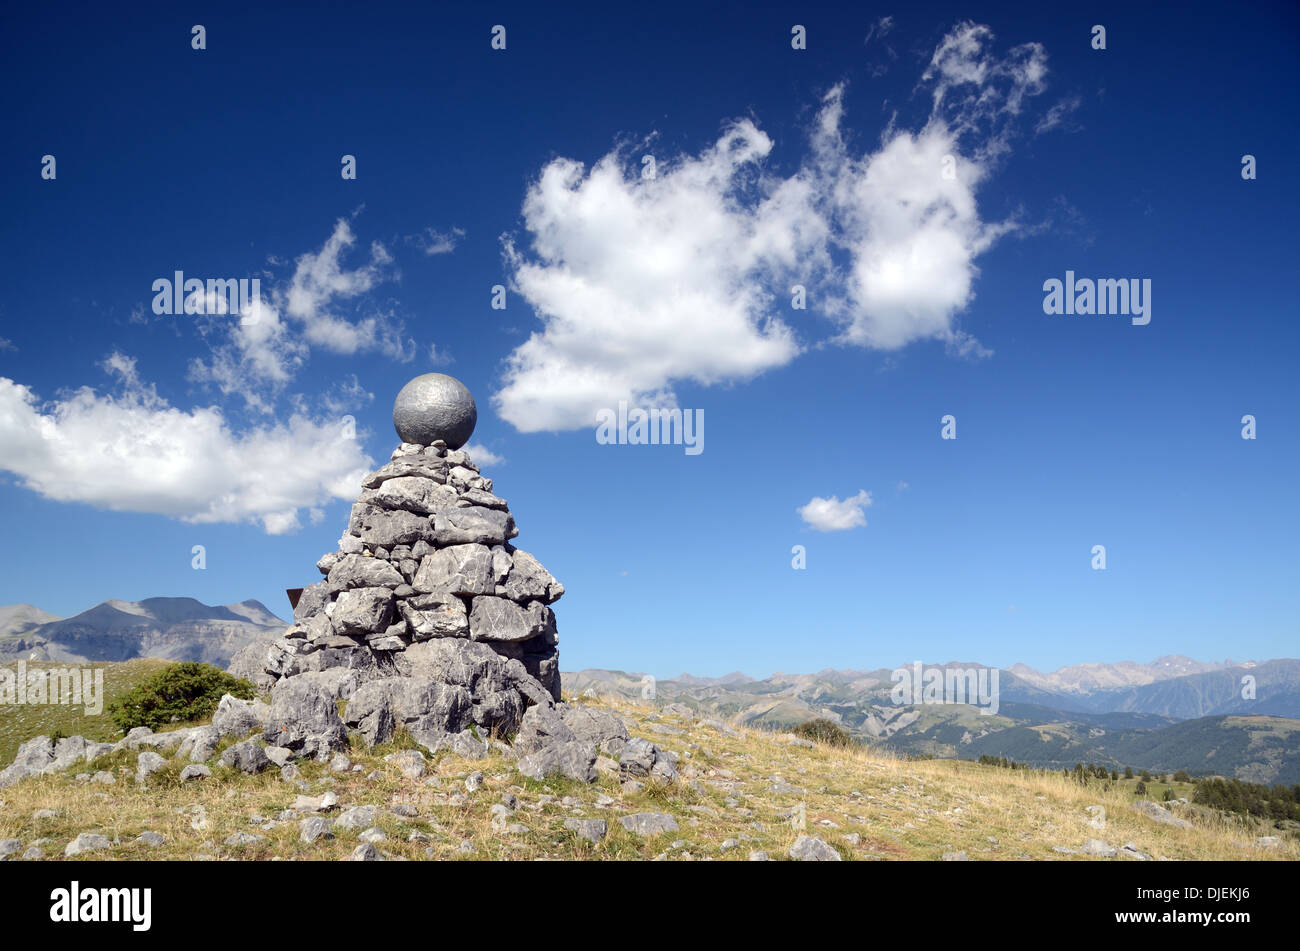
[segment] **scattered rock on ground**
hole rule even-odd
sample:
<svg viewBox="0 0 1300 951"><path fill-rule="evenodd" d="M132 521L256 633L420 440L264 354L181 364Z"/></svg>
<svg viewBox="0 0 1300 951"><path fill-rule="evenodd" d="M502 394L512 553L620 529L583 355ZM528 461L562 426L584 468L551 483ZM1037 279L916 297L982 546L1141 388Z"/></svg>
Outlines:
<svg viewBox="0 0 1300 951"><path fill-rule="evenodd" d="M843 861L838 851L818 837L805 835L800 835L791 846L788 853L791 858L798 861Z"/></svg>

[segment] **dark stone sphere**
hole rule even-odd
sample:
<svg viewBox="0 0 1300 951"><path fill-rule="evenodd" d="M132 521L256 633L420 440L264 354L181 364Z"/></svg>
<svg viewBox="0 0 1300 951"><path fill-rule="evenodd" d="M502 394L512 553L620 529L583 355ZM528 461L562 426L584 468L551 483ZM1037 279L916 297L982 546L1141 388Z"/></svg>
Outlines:
<svg viewBox="0 0 1300 951"><path fill-rule="evenodd" d="M453 377L439 373L427 373L412 379L401 389L394 403L393 418L396 431L403 442L427 446L438 440L443 440L449 449L460 449L470 438L477 423L477 411L475 401L465 385Z"/></svg>

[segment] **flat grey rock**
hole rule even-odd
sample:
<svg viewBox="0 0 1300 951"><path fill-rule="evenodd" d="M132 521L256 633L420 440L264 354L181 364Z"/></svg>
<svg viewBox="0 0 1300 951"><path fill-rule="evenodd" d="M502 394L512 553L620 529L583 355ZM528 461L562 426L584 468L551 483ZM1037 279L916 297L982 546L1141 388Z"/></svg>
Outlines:
<svg viewBox="0 0 1300 951"><path fill-rule="evenodd" d="M271 762L260 745L251 739L242 741L227 748L223 753L221 759L222 763L248 774L255 774L271 766Z"/></svg>
<svg viewBox="0 0 1300 951"><path fill-rule="evenodd" d="M358 587L341 592L335 602L330 618L336 634L351 638L363 637L368 633L387 630L393 618L395 600L391 590L384 587Z"/></svg>
<svg viewBox="0 0 1300 951"><path fill-rule="evenodd" d="M228 847L235 848L259 847L268 841L266 837L241 831L233 833L224 840L224 844Z"/></svg>
<svg viewBox="0 0 1300 951"><path fill-rule="evenodd" d="M1099 857L1109 858L1113 857L1117 854L1117 850L1108 844L1100 840L1090 838L1083 845L1080 850L1082 854Z"/></svg>
<svg viewBox="0 0 1300 951"><path fill-rule="evenodd" d="M788 850L789 857L797 861L843 861L838 851L818 837L805 835L800 835Z"/></svg>
<svg viewBox="0 0 1300 951"><path fill-rule="evenodd" d="M492 568L492 552L487 546L480 544L463 544L450 546L427 555L423 558L411 583L417 592L447 592L457 595L489 595L496 589Z"/></svg>
<svg viewBox="0 0 1300 951"><path fill-rule="evenodd" d="M227 694L222 697L217 709L212 718L211 727L219 737L232 737L241 739L253 733L262 732L263 726L253 708L252 701L243 700ZM199 741L194 739L191 748Z"/></svg>
<svg viewBox="0 0 1300 951"><path fill-rule="evenodd" d="M374 824L379 814L379 807L372 805L368 805L350 808L341 813L335 821L335 827L353 831L366 829Z"/></svg>
<svg viewBox="0 0 1300 951"><path fill-rule="evenodd" d="M513 517L508 512L476 506L444 510L434 514L434 532L426 539L438 547L464 544L503 545L518 534Z"/></svg>
<svg viewBox="0 0 1300 951"><path fill-rule="evenodd" d="M306 844L313 844L321 838L333 838L332 825L331 820L318 816L314 816L303 819L299 825L300 841Z"/></svg>
<svg viewBox="0 0 1300 951"><path fill-rule="evenodd" d="M111 848L111 841L103 834L81 833L66 845L64 852L65 857L74 857L95 851L101 851Z"/></svg>
<svg viewBox="0 0 1300 951"><path fill-rule="evenodd" d="M587 840L598 845L607 835L608 828L606 820L600 819L586 819L570 818L565 820L565 828L577 833L579 837Z"/></svg>
<svg viewBox="0 0 1300 951"><path fill-rule="evenodd" d="M359 554L343 554L330 570L327 579L328 591L333 594L357 588L394 588L404 581L398 570L388 562L380 559Z"/></svg>
<svg viewBox="0 0 1300 951"><path fill-rule="evenodd" d="M672 816L661 813L646 812L620 817L620 824L629 832L645 837L678 831L678 824Z"/></svg>
<svg viewBox="0 0 1300 951"><path fill-rule="evenodd" d="M426 759L420 751L414 750L406 750L384 756L384 761L397 768L405 778L415 780L423 778L426 768Z"/></svg>
<svg viewBox="0 0 1300 951"><path fill-rule="evenodd" d="M598 753L594 744L574 740L551 745L520 757L515 766L521 774L539 781L551 775L561 775L586 783L596 782L597 774L595 763Z"/></svg>
<svg viewBox="0 0 1300 951"><path fill-rule="evenodd" d="M1176 816L1159 804L1149 800L1138 800L1130 806L1137 811L1159 823L1169 825L1183 829L1192 829L1192 824L1186 820Z"/></svg>
<svg viewBox="0 0 1300 951"><path fill-rule="evenodd" d="M139 754L137 761L136 782L142 784L146 783L149 776L166 766L167 760L160 754L153 752L146 752Z"/></svg>

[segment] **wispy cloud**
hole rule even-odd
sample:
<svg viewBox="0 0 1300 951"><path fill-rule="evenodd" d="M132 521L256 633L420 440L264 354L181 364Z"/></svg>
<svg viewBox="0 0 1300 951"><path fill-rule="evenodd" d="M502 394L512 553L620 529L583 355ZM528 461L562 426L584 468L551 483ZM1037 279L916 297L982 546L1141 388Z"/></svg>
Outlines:
<svg viewBox="0 0 1300 951"><path fill-rule="evenodd" d="M359 409L373 402L376 396L364 387L355 373L331 384L320 397L319 403L327 413L334 415L346 414Z"/></svg>
<svg viewBox="0 0 1300 951"><path fill-rule="evenodd" d="M360 298L392 276L392 257L380 242L371 243L367 262L348 268L342 260L357 241L348 220L339 218L329 238L318 251L305 253L296 260L292 276L285 283L266 282L267 296L247 303L236 320L233 315L224 316L224 299L214 300L199 324L201 332L214 338L209 356L192 359L188 374L191 381L213 385L224 395L239 395L249 409L269 414L284 391L306 363L313 348L342 355L375 352L404 363L413 359L416 351L414 340L407 337L401 320L372 306L364 316L350 317L339 312L340 304Z"/></svg>
<svg viewBox="0 0 1300 951"><path fill-rule="evenodd" d="M1067 126L1066 123L1081 105L1081 97L1073 96L1058 102L1052 106L1035 127L1035 133L1040 134L1062 126L1070 129L1077 128L1074 124Z"/></svg>
<svg viewBox="0 0 1300 951"><path fill-rule="evenodd" d="M360 296L390 277L391 255L379 241L371 242L368 262L350 269L342 265L342 256L357 242L347 219L339 219L332 234L319 252L302 254L297 261L294 274L283 295L285 315L301 324L303 336L308 343L344 355L373 350L401 360L413 357L402 338L402 325L383 314L375 314L353 321L334 312L334 303Z"/></svg>
<svg viewBox="0 0 1300 951"><path fill-rule="evenodd" d="M885 42L885 37L892 32L894 25L893 16L882 16L871 25L864 40L864 44L872 54L881 53L866 65L874 79L883 76L898 58L897 53L891 44Z"/></svg>
<svg viewBox="0 0 1300 951"><path fill-rule="evenodd" d="M451 253L466 233L464 229L456 227L443 231L430 227L420 234L412 236L409 240L413 241L425 254L431 256Z"/></svg>

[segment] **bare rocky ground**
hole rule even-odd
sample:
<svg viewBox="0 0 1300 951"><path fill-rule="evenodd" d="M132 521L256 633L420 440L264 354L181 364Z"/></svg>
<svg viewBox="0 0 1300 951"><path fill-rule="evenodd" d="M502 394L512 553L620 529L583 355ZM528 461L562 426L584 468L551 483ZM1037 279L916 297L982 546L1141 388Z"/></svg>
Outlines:
<svg viewBox="0 0 1300 951"><path fill-rule="evenodd" d="M171 735L138 732L117 744L91 748L43 773L15 780L0 791L0 860L515 860L548 859L709 860L1037 860L1300 859L1296 841L1188 806L1171 808L1081 786L1057 774L1005 770L967 762L902 760L873 749L818 746L790 736L742 728L671 705L657 709L614 699L566 706L566 722L599 722L602 738L593 782L537 771L516 748L470 736L431 753L402 731L370 749L360 743L322 759L286 758L256 734L239 738L237 728L195 754L201 733L192 728ZM613 715L626 724L626 738L615 735Z"/></svg>

